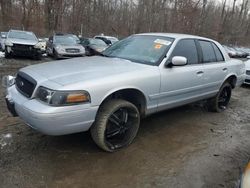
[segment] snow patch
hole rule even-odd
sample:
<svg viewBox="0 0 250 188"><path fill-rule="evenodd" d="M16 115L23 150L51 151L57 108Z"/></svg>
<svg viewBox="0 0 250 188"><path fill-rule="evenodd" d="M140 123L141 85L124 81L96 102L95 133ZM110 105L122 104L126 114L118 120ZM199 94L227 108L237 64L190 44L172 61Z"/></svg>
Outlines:
<svg viewBox="0 0 250 188"><path fill-rule="evenodd" d="M4 52L0 52L0 58L1 58L5 57Z"/></svg>
<svg viewBox="0 0 250 188"><path fill-rule="evenodd" d="M2 149L7 146L10 145L11 145L12 139L12 134L10 133L6 133L8 134L4 134L0 135L0 149Z"/></svg>

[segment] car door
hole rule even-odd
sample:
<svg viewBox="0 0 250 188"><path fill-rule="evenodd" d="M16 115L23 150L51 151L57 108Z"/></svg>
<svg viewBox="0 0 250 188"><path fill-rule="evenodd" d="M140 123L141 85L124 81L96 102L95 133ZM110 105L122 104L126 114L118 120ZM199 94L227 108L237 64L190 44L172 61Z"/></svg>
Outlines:
<svg viewBox="0 0 250 188"><path fill-rule="evenodd" d="M210 94L214 94L217 93L226 77L228 71L225 60L220 50L217 45L213 42L204 40L199 40L199 45L201 50L203 66L204 66L204 93Z"/></svg>
<svg viewBox="0 0 250 188"><path fill-rule="evenodd" d="M193 101L198 100L202 93L203 81L203 66L200 62L200 57L197 49L197 45L194 39L183 39L178 42L168 60L171 64L171 59L175 56L182 56L187 58L187 65L183 66L162 67L160 70L161 76L161 85L159 97L158 110L162 110L189 103Z"/></svg>

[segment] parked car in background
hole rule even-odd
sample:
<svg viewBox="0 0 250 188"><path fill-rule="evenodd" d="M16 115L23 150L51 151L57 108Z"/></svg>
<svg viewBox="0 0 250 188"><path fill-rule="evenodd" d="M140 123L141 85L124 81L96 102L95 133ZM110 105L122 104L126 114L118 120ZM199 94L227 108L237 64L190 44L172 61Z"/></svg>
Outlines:
<svg viewBox="0 0 250 188"><path fill-rule="evenodd" d="M239 58L245 58L249 55L247 53L242 50L242 49L238 47L234 47L235 51L236 49L237 55Z"/></svg>
<svg viewBox="0 0 250 188"><path fill-rule="evenodd" d="M5 43L4 45L5 41L5 40L7 36L8 32L0 32L0 51L3 51L4 53L5 47Z"/></svg>
<svg viewBox="0 0 250 188"><path fill-rule="evenodd" d="M97 55L104 51L108 46L103 40L90 38L82 38L80 44L85 48L86 54L86 55L90 56L95 55Z"/></svg>
<svg viewBox="0 0 250 188"><path fill-rule="evenodd" d="M104 41L107 45L111 45L119 41L116 37L108 36L101 35L93 37L96 39L100 39Z"/></svg>
<svg viewBox="0 0 250 188"><path fill-rule="evenodd" d="M48 55L50 55L54 57L55 59L66 58L84 56L85 54L85 50L83 46L77 42L77 40L69 34L57 34L50 37L46 47L47 47L46 51Z"/></svg>
<svg viewBox="0 0 250 188"><path fill-rule="evenodd" d="M228 55L232 58L233 58L237 57L237 53L236 50L230 47L223 45L224 48Z"/></svg>
<svg viewBox="0 0 250 188"><path fill-rule="evenodd" d="M246 47L242 47L241 50L245 52L247 55L248 56L250 56L250 49Z"/></svg>
<svg viewBox="0 0 250 188"><path fill-rule="evenodd" d="M240 182L239 188L249 188L250 186L250 161L244 170L244 172L243 172L241 177Z"/></svg>
<svg viewBox="0 0 250 188"><path fill-rule="evenodd" d="M6 87L6 101L9 111L15 116L19 115L28 125L36 130L49 135L63 135L90 130L93 139L98 146L107 152L114 152L131 144L137 134L141 118L157 112L202 100L207 100L208 109L215 112L221 112L227 109L231 96L233 88L242 84L245 79L245 65L241 60L231 59L219 43L210 39L191 35L163 33L151 33L134 35L120 41L106 49L100 56L87 57L66 60L60 62L56 61L29 66L18 71L16 78L9 76L5 77L3 82ZM64 38L59 39L55 36L56 41L69 41Z"/></svg>
<svg viewBox="0 0 250 188"><path fill-rule="evenodd" d="M244 83L249 85L250 83L250 60L246 60L248 61L245 61L246 71L246 78Z"/></svg>
<svg viewBox="0 0 250 188"><path fill-rule="evenodd" d="M5 41L5 57L8 58L12 57L13 55L22 56L32 57L36 59L41 59L41 50L39 42L36 36L33 32L28 31L16 30L10 30Z"/></svg>

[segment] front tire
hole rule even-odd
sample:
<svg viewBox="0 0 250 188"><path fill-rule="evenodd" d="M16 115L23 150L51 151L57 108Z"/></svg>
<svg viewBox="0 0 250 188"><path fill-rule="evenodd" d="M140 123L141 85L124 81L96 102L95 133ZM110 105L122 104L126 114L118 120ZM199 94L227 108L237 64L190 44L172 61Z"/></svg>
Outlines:
<svg viewBox="0 0 250 188"><path fill-rule="evenodd" d="M131 144L137 134L139 128L140 120L140 115L138 110L136 106L129 102L124 100L118 99L108 101L101 106L97 115L96 120L91 129L91 134L93 139L98 146L102 149L108 152L113 152L125 147Z"/></svg>
<svg viewBox="0 0 250 188"><path fill-rule="evenodd" d="M59 56L57 52L55 51L57 50L53 50L53 58L56 60L60 59L59 58Z"/></svg>
<svg viewBox="0 0 250 188"><path fill-rule="evenodd" d="M227 82L225 82L220 89L217 95L213 98L209 100L208 101L208 110L214 112L222 112L227 109L229 103L231 98L232 88L231 84L230 84Z"/></svg>

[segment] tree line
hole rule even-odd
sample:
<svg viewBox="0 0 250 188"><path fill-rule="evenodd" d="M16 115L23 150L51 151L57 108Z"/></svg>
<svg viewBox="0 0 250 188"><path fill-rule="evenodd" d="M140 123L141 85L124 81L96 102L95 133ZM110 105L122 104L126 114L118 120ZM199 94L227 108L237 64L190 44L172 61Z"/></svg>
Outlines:
<svg viewBox="0 0 250 188"><path fill-rule="evenodd" d="M229 44L250 46L250 0L220 0L219 2L214 0L0 0L0 31L6 31L10 29L19 29L30 30L34 32L39 36L45 36L57 32L65 32L79 34L89 37L102 33L117 36L122 38L134 33L151 32L172 32L193 34L212 38L226 44Z"/></svg>

